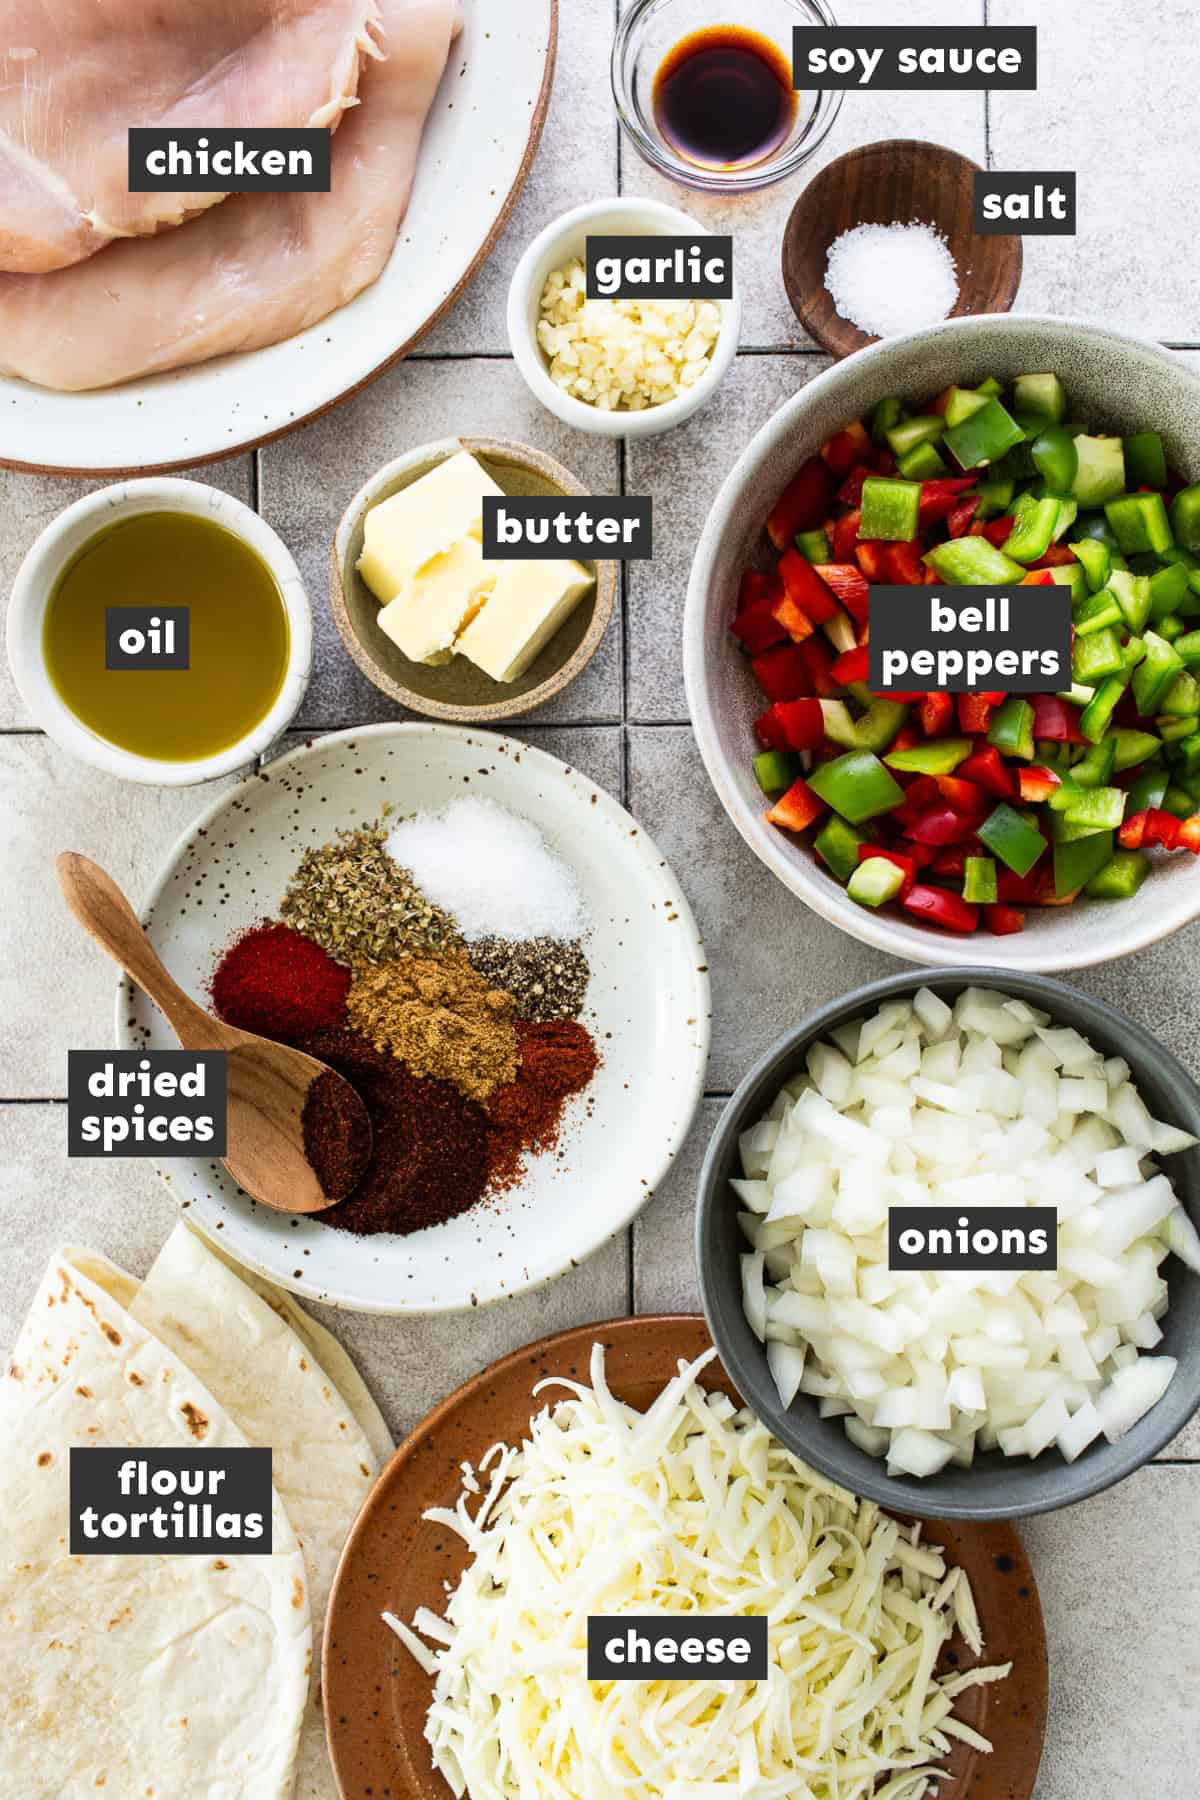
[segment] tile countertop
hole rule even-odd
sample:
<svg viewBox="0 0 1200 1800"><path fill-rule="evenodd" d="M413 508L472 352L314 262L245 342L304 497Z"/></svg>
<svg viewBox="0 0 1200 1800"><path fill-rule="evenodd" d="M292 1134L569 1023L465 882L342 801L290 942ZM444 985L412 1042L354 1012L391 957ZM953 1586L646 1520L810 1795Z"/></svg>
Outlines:
<svg viewBox="0 0 1200 1800"><path fill-rule="evenodd" d="M556 89L541 153L509 227L477 283L409 361L310 429L204 476L250 496L293 546L311 585L319 631L316 675L299 723L311 732L394 716L344 656L324 605L326 545L345 499L387 453L453 431L496 432L545 444L599 490L654 494L658 556L629 570L620 616L586 678L516 734L546 745L621 797L684 874L714 968L715 1031L708 1095L684 1155L627 1238L540 1293L464 1318L404 1321L326 1315L362 1365L397 1434L488 1360L556 1328L625 1312L697 1307L689 1228L696 1169L722 1102L748 1064L800 1011L897 966L800 909L751 857L711 794L688 727L679 664L679 620L691 549L723 472L780 402L826 365L794 324L778 276L778 242L794 186L723 206L672 192L619 143L605 80L616 0L566 0ZM1193 351L1200 347L1193 236L1178 200L1181 122L1193 119L1190 6L1162 0L1151 31L1119 0L1060 0L1049 9L1010 0L912 1L911 22L1038 23L1043 30L1040 95L848 96L823 158L889 134L934 136L995 167L1078 169L1082 245L1030 239L1021 307L1095 318ZM136 894L204 795L128 787L77 767L31 727L5 673L0 674L0 853L10 874L0 977L0 1127L4 1148L5 1259L0 1281L0 1338L10 1342L53 1245L85 1240L140 1273L170 1228L172 1208L153 1176L136 1163L66 1165L63 1147L64 1050L107 1042L111 988L108 970L67 923L52 889L52 855L66 846L103 853ZM743 352L714 406L671 437L623 450L567 431L538 410L506 357L502 299L521 247L548 216L619 185L627 193L664 195L733 231L748 304ZM1200 1721L1194 1702L1200 1598L1200 1427L1117 1492L1026 1527L1046 1610L1052 1662L1052 1715L1037 1800L1179 1800L1195 1793ZM1200 926L1128 961L1083 975L1084 984L1153 1026L1194 1069L1200 1067L1194 996L1200 976ZM7 584L32 536L84 486L0 473L0 587ZM841 24L878 20L873 0L834 0ZM1086 56L1093 89L1081 102L1077 74Z"/></svg>

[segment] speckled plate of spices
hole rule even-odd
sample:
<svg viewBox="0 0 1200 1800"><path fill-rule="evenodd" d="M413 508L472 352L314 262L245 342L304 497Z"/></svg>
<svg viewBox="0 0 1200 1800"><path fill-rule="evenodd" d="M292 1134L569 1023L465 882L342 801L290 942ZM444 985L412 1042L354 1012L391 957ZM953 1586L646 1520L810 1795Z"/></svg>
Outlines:
<svg viewBox="0 0 1200 1800"><path fill-rule="evenodd" d="M687 900L654 844L612 797L552 755L500 736L440 725L399 722L335 734L292 752L213 804L171 851L142 911L155 946L185 988L203 999L219 955L238 933L279 912L280 900L303 854L331 839L339 828L371 826L389 806L394 816L439 809L468 793L485 797L532 823L573 872L592 925L585 946L592 973L583 1020L603 1056L588 1092L571 1101L558 1150L530 1160L521 1184L440 1225L409 1234L358 1236L314 1218L288 1217L251 1202L216 1162L177 1158L160 1171L193 1224L239 1261L290 1290L318 1301L381 1314L449 1312L489 1303L535 1288L583 1260L626 1226L648 1200L685 1138L703 1087L709 1040L709 985L705 954ZM117 996L117 1042L126 1048L172 1048L176 1040L150 1003L123 982Z"/></svg>

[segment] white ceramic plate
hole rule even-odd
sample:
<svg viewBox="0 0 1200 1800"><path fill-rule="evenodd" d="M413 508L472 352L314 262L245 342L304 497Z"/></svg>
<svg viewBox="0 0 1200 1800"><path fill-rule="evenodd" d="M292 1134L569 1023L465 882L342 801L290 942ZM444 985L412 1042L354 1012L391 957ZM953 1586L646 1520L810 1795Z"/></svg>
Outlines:
<svg viewBox="0 0 1200 1800"><path fill-rule="evenodd" d="M605 1060L587 1095L571 1102L561 1158L537 1159L523 1188L438 1227L406 1237L362 1237L272 1212L247 1199L217 1163L179 1159L161 1171L193 1222L239 1260L280 1285L318 1301L386 1314L451 1311L502 1299L541 1284L591 1254L630 1221L650 1197L685 1137L702 1091L709 1039L709 985L703 950L687 900L651 840L612 798L557 758L499 735L408 722L334 734L295 752L215 803L173 849L144 911L155 946L185 989L202 996L218 953L237 932L273 912L303 849L327 841L337 827L372 822L388 801L400 812L440 806L468 791L483 794L532 821L575 871L593 924L587 950L592 969L586 1018ZM122 983L117 1000L117 1042L124 1047L172 1048L176 1040L151 1004Z"/></svg>
<svg viewBox="0 0 1200 1800"><path fill-rule="evenodd" d="M536 151L549 98L557 35L557 0L526 0L502 7L497 0L463 0L466 27L456 43L427 124L413 196L391 261L378 281L343 309L285 343L95 393L62 395L0 376L0 464L41 473L98 475L162 471L186 467L253 447L302 425L376 376L426 332L476 272L507 218Z"/></svg>

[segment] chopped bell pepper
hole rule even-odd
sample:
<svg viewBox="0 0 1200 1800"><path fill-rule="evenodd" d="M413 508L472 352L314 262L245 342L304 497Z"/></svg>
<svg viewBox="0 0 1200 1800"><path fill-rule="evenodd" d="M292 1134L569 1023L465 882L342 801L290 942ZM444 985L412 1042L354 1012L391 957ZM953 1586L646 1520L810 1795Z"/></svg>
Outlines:
<svg viewBox="0 0 1200 1800"><path fill-rule="evenodd" d="M837 700L822 700L820 704L823 716L825 736L832 742L848 749L879 753L892 743L906 716L906 706L890 697L881 696L872 700L866 712L854 720L844 702Z"/></svg>
<svg viewBox="0 0 1200 1800"><path fill-rule="evenodd" d="M772 604L771 610L773 617L793 643L800 644L812 636L815 629L814 623L807 613L788 593L784 592Z"/></svg>
<svg viewBox="0 0 1200 1800"><path fill-rule="evenodd" d="M979 909L945 889L917 884L903 897L902 904L910 913L927 923L949 931L965 935L973 933L978 927Z"/></svg>
<svg viewBox="0 0 1200 1800"><path fill-rule="evenodd" d="M837 565L848 565L854 557L861 519L861 509L856 509L844 515L834 524L832 538L832 558Z"/></svg>
<svg viewBox="0 0 1200 1800"><path fill-rule="evenodd" d="M1019 876L1026 876L1046 850L1046 840L1020 813L1005 803L1000 803L978 829L978 837L997 858Z"/></svg>
<svg viewBox="0 0 1200 1800"><path fill-rule="evenodd" d="M1003 799L1015 798L1017 793L1016 781L1004 763L999 752L994 746L985 745L959 765L958 772L961 778L970 781L992 797Z"/></svg>
<svg viewBox="0 0 1200 1800"><path fill-rule="evenodd" d="M1034 754L1034 709L1028 700L1019 695L1012 695L1005 700L996 712L988 732L988 742L1003 754L1017 757L1024 761L1032 762Z"/></svg>
<svg viewBox="0 0 1200 1800"><path fill-rule="evenodd" d="M894 585L920 586L926 578L926 572L918 543L914 542L894 542L883 547L882 556L882 567L885 580Z"/></svg>
<svg viewBox="0 0 1200 1800"><path fill-rule="evenodd" d="M918 531L921 488L920 483L871 476L862 487L862 515L860 531L863 538L890 542L915 540Z"/></svg>
<svg viewBox="0 0 1200 1800"><path fill-rule="evenodd" d="M1152 590L1148 578L1138 576L1127 570L1114 569L1104 592L1116 599L1130 632L1136 634L1144 629L1149 619L1152 606Z"/></svg>
<svg viewBox="0 0 1200 1800"><path fill-rule="evenodd" d="M1123 442L1121 438L1081 435L1074 440L1079 465L1070 489L1082 510L1102 507L1126 491L1126 479Z"/></svg>
<svg viewBox="0 0 1200 1800"><path fill-rule="evenodd" d="M852 751L815 769L810 778L812 788L832 809L851 824L856 825L889 811L903 803L903 791L879 758L869 751Z"/></svg>
<svg viewBox="0 0 1200 1800"><path fill-rule="evenodd" d="M974 477L968 476L923 481L919 516L921 529L926 530L948 517L964 493L975 486Z"/></svg>
<svg viewBox="0 0 1200 1800"><path fill-rule="evenodd" d="M955 427L946 431L944 440L946 447L965 471L989 466L997 462L1014 446L1024 441L1024 433L1016 421L998 400L989 397L981 407Z"/></svg>
<svg viewBox="0 0 1200 1800"><path fill-rule="evenodd" d="M1107 676L1119 672L1124 666L1121 643L1116 633L1109 627L1075 639L1072 655L1072 673L1074 681L1087 685L1094 686Z"/></svg>
<svg viewBox="0 0 1200 1800"><path fill-rule="evenodd" d="M1108 546L1097 539L1084 537L1075 539L1072 548L1077 559L1084 568L1089 588L1094 594L1106 588L1113 569L1112 553Z"/></svg>
<svg viewBox="0 0 1200 1800"><path fill-rule="evenodd" d="M888 446L898 458L906 455L923 444L941 441L946 429L944 417L936 415L922 415L899 422L886 433Z"/></svg>
<svg viewBox="0 0 1200 1800"><path fill-rule="evenodd" d="M1048 427L1039 434L1032 444L1032 456L1036 467L1050 488L1058 494L1070 493L1078 468L1078 455L1073 437L1060 425L1056 424Z"/></svg>
<svg viewBox="0 0 1200 1800"><path fill-rule="evenodd" d="M831 554L831 544L825 528L818 528L813 530L798 532L794 538L795 547L806 560L813 564L823 564L828 562Z"/></svg>
<svg viewBox="0 0 1200 1800"><path fill-rule="evenodd" d="M1183 671L1175 677L1157 704L1159 713L1169 718L1190 718L1200 712L1200 684L1192 673Z"/></svg>
<svg viewBox="0 0 1200 1800"><path fill-rule="evenodd" d="M964 900L971 904L990 905L997 903L998 892L996 862L990 857L969 857L965 860L963 895Z"/></svg>
<svg viewBox="0 0 1200 1800"><path fill-rule="evenodd" d="M1124 624L1124 614L1115 594L1108 589L1097 593L1089 593L1087 598L1073 608L1072 620L1076 637L1083 637L1108 627Z"/></svg>
<svg viewBox="0 0 1200 1800"><path fill-rule="evenodd" d="M838 616L838 606L832 594L807 560L792 545L781 558L778 572L784 584L785 592L814 624L824 624Z"/></svg>
<svg viewBox="0 0 1200 1800"><path fill-rule="evenodd" d="M933 480L946 473L947 466L932 442L927 441L920 444L898 459L898 474L905 479L924 483Z"/></svg>
<svg viewBox="0 0 1200 1800"><path fill-rule="evenodd" d="M1060 422L1067 417L1067 397L1060 377L1055 373L1038 373L1018 376L1013 386L1013 404L1016 411Z"/></svg>
<svg viewBox="0 0 1200 1800"><path fill-rule="evenodd" d="M821 457L829 469L840 478L844 478L855 464L866 459L871 449L871 439L860 421L855 421L835 434L822 448Z"/></svg>
<svg viewBox="0 0 1200 1800"><path fill-rule="evenodd" d="M1033 765L1018 771L1018 790L1020 799L1027 804L1039 804L1048 800L1055 790L1062 786L1061 776L1043 765Z"/></svg>
<svg viewBox="0 0 1200 1800"><path fill-rule="evenodd" d="M1133 734L1119 734L1112 730L1100 743L1090 746L1084 755L1070 769L1070 781L1075 787L1093 788L1107 785L1117 766L1117 735L1139 735Z"/></svg>
<svg viewBox="0 0 1200 1800"><path fill-rule="evenodd" d="M877 856L870 856L860 862L848 880L847 891L850 898L857 903L875 909L898 897L904 889L905 879L903 872L889 859Z"/></svg>
<svg viewBox="0 0 1200 1800"><path fill-rule="evenodd" d="M1111 786L1099 786L1091 788L1076 788L1070 783L1051 799L1052 810L1059 810L1057 802L1064 800L1061 809L1068 823L1095 831L1117 828L1123 822L1127 797L1123 789Z"/></svg>
<svg viewBox="0 0 1200 1800"><path fill-rule="evenodd" d="M803 832L827 811L825 805L802 778L797 780L766 814L768 822L794 832Z"/></svg>
<svg viewBox="0 0 1200 1800"><path fill-rule="evenodd" d="M1081 732L1087 741L1097 743L1104 737L1113 715L1125 692L1129 676L1124 672L1107 677L1098 687L1092 698L1084 709L1079 722Z"/></svg>
<svg viewBox="0 0 1200 1800"><path fill-rule="evenodd" d="M836 682L832 678L833 659L824 642L818 638L812 637L799 645L801 655L808 671L813 693L822 698L833 697L838 691Z"/></svg>
<svg viewBox="0 0 1200 1800"><path fill-rule="evenodd" d="M1035 695L1028 696L1033 712L1033 735L1039 741L1082 745L1086 741L1081 730L1079 709L1058 695Z"/></svg>
<svg viewBox="0 0 1200 1800"><path fill-rule="evenodd" d="M898 396L886 396L877 403L871 415L870 433L873 444L878 447L886 446L888 432L901 422L903 415L903 405Z"/></svg>
<svg viewBox="0 0 1200 1800"><path fill-rule="evenodd" d="M1139 850L1117 850L1107 864L1086 883L1085 892L1092 899L1129 899L1137 893L1149 874L1151 865L1149 856Z"/></svg>
<svg viewBox="0 0 1200 1800"><path fill-rule="evenodd" d="M888 766L897 772L923 774L931 776L950 776L971 754L971 740L964 738L944 738L933 742L922 743L907 749L891 751L883 757Z"/></svg>
<svg viewBox="0 0 1200 1800"><path fill-rule="evenodd" d="M757 680L767 698L772 701L791 701L811 693L811 684L806 667L798 647L793 643L785 643L766 650L753 658L752 665Z"/></svg>
<svg viewBox="0 0 1200 1800"><path fill-rule="evenodd" d="M943 581L953 585L989 586L1019 584L1025 572L1023 567L994 546L984 537L967 537L951 540L931 550L925 559Z"/></svg>
<svg viewBox="0 0 1200 1800"><path fill-rule="evenodd" d="M1059 898L1075 893L1096 877L1111 859L1114 847L1114 836L1112 830L1102 830L1070 842L1056 844L1053 857L1054 891Z"/></svg>
<svg viewBox="0 0 1200 1800"><path fill-rule="evenodd" d="M869 670L869 647L864 645L844 653L836 659L833 665L833 679L841 686L848 687L855 683L867 682Z"/></svg>
<svg viewBox="0 0 1200 1800"><path fill-rule="evenodd" d="M1150 602L1149 619L1157 625L1162 635L1168 635L1163 628L1187 601L1190 593L1190 574L1185 564L1172 562L1149 576Z"/></svg>
<svg viewBox="0 0 1200 1800"><path fill-rule="evenodd" d="M1052 540L1059 515L1059 501L1053 497L1034 501L1018 512L1016 528L1006 542L1003 553L1016 562L1027 565L1044 556Z"/></svg>
<svg viewBox="0 0 1200 1800"><path fill-rule="evenodd" d="M820 458L813 458L804 464L799 473L780 497L768 518L767 532L776 549L782 551L792 544L798 533L813 530L823 525L829 514L834 494L834 485L826 466Z"/></svg>
<svg viewBox="0 0 1200 1800"><path fill-rule="evenodd" d="M819 748L825 736L822 702L814 698L802 697L791 701L775 703L771 711L784 745L794 751L811 751Z"/></svg>
<svg viewBox="0 0 1200 1800"><path fill-rule="evenodd" d="M935 738L944 735L953 729L955 718L954 699L948 694L940 692L929 692L919 702L918 711L922 729L927 738Z"/></svg>
<svg viewBox="0 0 1200 1800"><path fill-rule="evenodd" d="M948 516L947 521L947 534L949 538L960 538L966 535L981 505L980 495L966 495L957 503Z"/></svg>
<svg viewBox="0 0 1200 1800"><path fill-rule="evenodd" d="M1186 550L1195 553L1200 552L1200 482L1183 489L1176 497L1171 508L1170 520L1175 541Z"/></svg>
<svg viewBox="0 0 1200 1800"><path fill-rule="evenodd" d="M1153 715L1177 676L1183 672L1183 661L1173 646L1153 631L1146 631L1145 636L1146 655L1135 670L1133 676L1133 697L1139 713L1144 717Z"/></svg>
<svg viewBox="0 0 1200 1800"><path fill-rule="evenodd" d="M813 842L814 851L843 885L847 883L858 865L860 849L869 841L865 835L857 831L835 812L829 818Z"/></svg>
<svg viewBox="0 0 1200 1800"><path fill-rule="evenodd" d="M1163 490L1167 485L1168 473L1165 449L1161 435L1153 430L1126 437L1124 447L1127 479L1131 486Z"/></svg>
<svg viewBox="0 0 1200 1800"><path fill-rule="evenodd" d="M1172 547L1174 542L1169 518L1161 495L1157 493L1134 493L1111 500L1105 505L1105 512L1123 553L1128 556L1144 552L1158 553Z"/></svg>
<svg viewBox="0 0 1200 1800"><path fill-rule="evenodd" d="M800 758L793 753L780 750L765 750L753 758L753 768L756 780L765 795L778 795L791 786L800 776Z"/></svg>
<svg viewBox="0 0 1200 1800"><path fill-rule="evenodd" d="M1024 914L1016 908L1008 905L990 905L985 910L984 917L986 928L992 936L1003 936L1019 934L1025 930L1025 921Z"/></svg>
<svg viewBox="0 0 1200 1800"><path fill-rule="evenodd" d="M912 856L871 843L865 843L860 846L859 855L860 863L870 860L883 859L893 864L901 874L902 880L897 897L902 898L915 882L916 874L916 862Z"/></svg>
<svg viewBox="0 0 1200 1800"><path fill-rule="evenodd" d="M842 605L859 626L865 626L869 620L869 584L859 568L853 563L836 563L822 562L814 566L814 572Z"/></svg>
<svg viewBox="0 0 1200 1800"><path fill-rule="evenodd" d="M789 635L775 615L776 598L769 592L761 598L756 599L735 617L730 629L751 655L758 655L783 641Z"/></svg>

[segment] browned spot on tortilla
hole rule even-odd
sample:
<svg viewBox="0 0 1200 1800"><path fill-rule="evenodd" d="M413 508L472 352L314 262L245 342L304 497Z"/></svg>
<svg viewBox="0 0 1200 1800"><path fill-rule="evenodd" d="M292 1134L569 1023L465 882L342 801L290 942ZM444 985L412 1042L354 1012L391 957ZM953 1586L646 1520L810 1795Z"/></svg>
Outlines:
<svg viewBox="0 0 1200 1800"><path fill-rule="evenodd" d="M344 1420L339 1422L339 1429L345 1432L348 1428L347 1424Z"/></svg>
<svg viewBox="0 0 1200 1800"><path fill-rule="evenodd" d="M326 1401L330 1401L332 1397L330 1390L328 1386L322 1385L322 1396Z"/></svg>
<svg viewBox="0 0 1200 1800"><path fill-rule="evenodd" d="M83 1385L79 1385L76 1390L78 1396L89 1399L94 1396L91 1389Z"/></svg>
<svg viewBox="0 0 1200 1800"><path fill-rule="evenodd" d="M48 1650L61 1650L65 1648L61 1640L56 1638L51 1640L48 1646Z"/></svg>
<svg viewBox="0 0 1200 1800"><path fill-rule="evenodd" d="M213 1569L219 1571L226 1571L229 1566L224 1560L218 1559L212 1563Z"/></svg>
<svg viewBox="0 0 1200 1800"><path fill-rule="evenodd" d="M37 1456L37 1466L44 1467L50 1464L53 1459L52 1453L48 1451L44 1451Z"/></svg>
<svg viewBox="0 0 1200 1800"><path fill-rule="evenodd" d="M10 1379L17 1381L23 1380L24 1376L22 1368L14 1362L11 1362L8 1367L8 1375Z"/></svg>
<svg viewBox="0 0 1200 1800"><path fill-rule="evenodd" d="M310 1678L312 1670L312 1654L311 1649L306 1652L305 1663L305 1679Z"/></svg>
<svg viewBox="0 0 1200 1800"><path fill-rule="evenodd" d="M130 1371L128 1377L130 1383L139 1387L145 1385L144 1378L135 1371Z"/></svg>
<svg viewBox="0 0 1200 1800"><path fill-rule="evenodd" d="M359 1466L361 1472L365 1477L370 1478L371 1472L370 1468L364 1463L360 1462Z"/></svg>
<svg viewBox="0 0 1200 1800"><path fill-rule="evenodd" d="M181 1409L192 1435L198 1438L204 1437L207 1433L209 1426L209 1420L190 1402L184 1402Z"/></svg>
<svg viewBox="0 0 1200 1800"><path fill-rule="evenodd" d="M122 1338L119 1332L106 1321L101 1321L101 1329L110 1342L115 1346L119 1346L122 1342Z"/></svg>
<svg viewBox="0 0 1200 1800"><path fill-rule="evenodd" d="M307 1371L308 1365L306 1360L302 1356L299 1360L299 1367L301 1371Z"/></svg>
<svg viewBox="0 0 1200 1800"><path fill-rule="evenodd" d="M106 1784L106 1776L102 1773L96 1777L94 1784L97 1788L103 1788Z"/></svg>
<svg viewBox="0 0 1200 1800"><path fill-rule="evenodd" d="M116 1615L108 1621L107 1629L110 1631L124 1622L131 1616L131 1607L125 1607Z"/></svg>
<svg viewBox="0 0 1200 1800"><path fill-rule="evenodd" d="M303 1607L305 1595L303 1583L296 1577L293 1584L293 1595L292 1604L295 1609L299 1609Z"/></svg>

